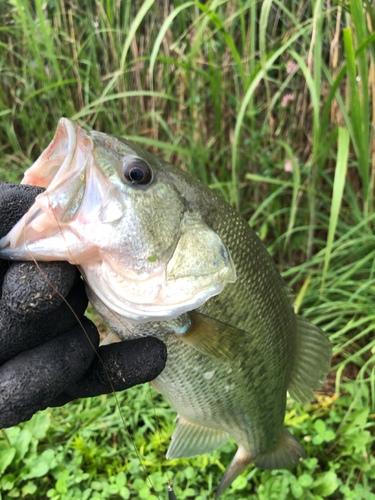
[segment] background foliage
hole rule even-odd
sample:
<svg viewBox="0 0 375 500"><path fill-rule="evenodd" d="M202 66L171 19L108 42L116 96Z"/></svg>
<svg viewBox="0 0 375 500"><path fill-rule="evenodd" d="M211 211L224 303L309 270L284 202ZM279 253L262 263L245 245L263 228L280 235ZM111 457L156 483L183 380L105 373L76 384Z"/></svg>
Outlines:
<svg viewBox="0 0 375 500"><path fill-rule="evenodd" d="M374 184L375 180L374 105L375 10L372 1L290 0L213 0L205 3L155 0L117 1L11 0L0 3L0 180L20 181L23 172L49 143L61 115L77 120L81 126L131 138L207 183L243 214L265 243L296 296L296 309L328 332L334 348L334 370L318 400L304 407L289 401L285 422L306 446L310 458L292 471L263 472L252 467L236 480L222 499L318 499L322 498L375 499L374 424L375 400L375 352L374 325L375 295ZM173 428L174 412L154 393L154 411L147 385L118 395L129 434L125 429L112 396L77 401L60 409L38 413L31 421L0 433L0 498L91 498L166 498L167 480L172 477L178 499L209 499L212 495L236 448L232 442L209 456L165 462L164 457ZM153 487L149 483L130 442L131 435Z"/></svg>

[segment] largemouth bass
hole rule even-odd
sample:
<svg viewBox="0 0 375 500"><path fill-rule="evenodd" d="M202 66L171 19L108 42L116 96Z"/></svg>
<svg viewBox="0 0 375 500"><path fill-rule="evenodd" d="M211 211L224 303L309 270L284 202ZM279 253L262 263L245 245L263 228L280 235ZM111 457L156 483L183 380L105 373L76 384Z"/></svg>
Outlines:
<svg viewBox="0 0 375 500"><path fill-rule="evenodd" d="M287 391L297 402L306 403L313 398L312 389L319 389L327 374L331 358L331 347L325 335L320 329L294 313L286 287L264 246L245 220L218 195L188 174L143 150L132 142L94 131L87 132L68 119L62 118L51 143L25 175L23 183L45 187L27 214L0 243L1 257L22 260L66 260L79 266L88 284L87 290L90 300L117 336L123 340L138 336L153 335L166 342L168 353L166 368L152 384L178 413L178 420L166 458L177 458L209 453L226 443L230 435L237 441L238 450L220 484L217 496L252 462L264 469L289 468L306 456L304 448L283 426Z"/></svg>

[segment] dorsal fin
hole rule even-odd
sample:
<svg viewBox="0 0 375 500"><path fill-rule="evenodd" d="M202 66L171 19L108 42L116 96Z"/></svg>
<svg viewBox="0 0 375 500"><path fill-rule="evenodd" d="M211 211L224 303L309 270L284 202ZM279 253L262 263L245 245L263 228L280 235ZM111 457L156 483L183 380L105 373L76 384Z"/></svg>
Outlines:
<svg viewBox="0 0 375 500"><path fill-rule="evenodd" d="M295 358L288 390L290 396L300 403L308 403L314 398L313 389L320 389L327 376L330 367L332 355L332 347L326 335L321 329L304 318L297 315L297 346Z"/></svg>

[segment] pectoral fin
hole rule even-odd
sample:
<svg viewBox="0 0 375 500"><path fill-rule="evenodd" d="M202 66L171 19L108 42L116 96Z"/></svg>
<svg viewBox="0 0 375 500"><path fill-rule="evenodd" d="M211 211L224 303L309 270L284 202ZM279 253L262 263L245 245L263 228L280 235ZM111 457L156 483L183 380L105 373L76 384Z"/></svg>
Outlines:
<svg viewBox="0 0 375 500"><path fill-rule="evenodd" d="M212 318L196 312L189 312L188 314L191 321L191 327L183 334L178 336L179 339L203 354L216 359L222 362L232 362L237 358L244 345L249 343L249 336L248 332L230 326L220 322Z"/></svg>
<svg viewBox="0 0 375 500"><path fill-rule="evenodd" d="M210 453L226 443L229 438L229 434L224 431L210 428L196 424L187 420L183 417L179 415L178 418L178 422L171 441L167 454L167 459L190 457L198 455Z"/></svg>

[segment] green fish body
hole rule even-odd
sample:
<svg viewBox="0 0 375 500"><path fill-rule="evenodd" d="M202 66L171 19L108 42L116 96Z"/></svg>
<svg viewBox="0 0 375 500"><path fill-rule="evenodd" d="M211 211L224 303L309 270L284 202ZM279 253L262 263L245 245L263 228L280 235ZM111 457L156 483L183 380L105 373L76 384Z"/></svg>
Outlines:
<svg viewBox="0 0 375 500"><path fill-rule="evenodd" d="M320 329L294 313L286 287L264 246L245 220L215 193L188 174L153 156L128 141L93 132L84 131L68 120L62 119L52 143L26 174L24 183L46 186L47 191L39 196L27 217L0 242L0 255L17 259L30 259L28 249L40 260L67 260L81 267L89 285L87 289L90 300L117 336L123 340L136 336L153 335L166 342L168 353L166 368L152 384L178 413L177 425L167 454L168 458L188 457L211 452L226 443L231 435L238 444L239 448L218 489L217 496L252 462L265 469L288 468L306 456L304 448L283 426L287 393L303 404L313 399L312 389L319 389L327 374L331 358L331 347L325 335ZM23 240L25 233L28 250Z"/></svg>

